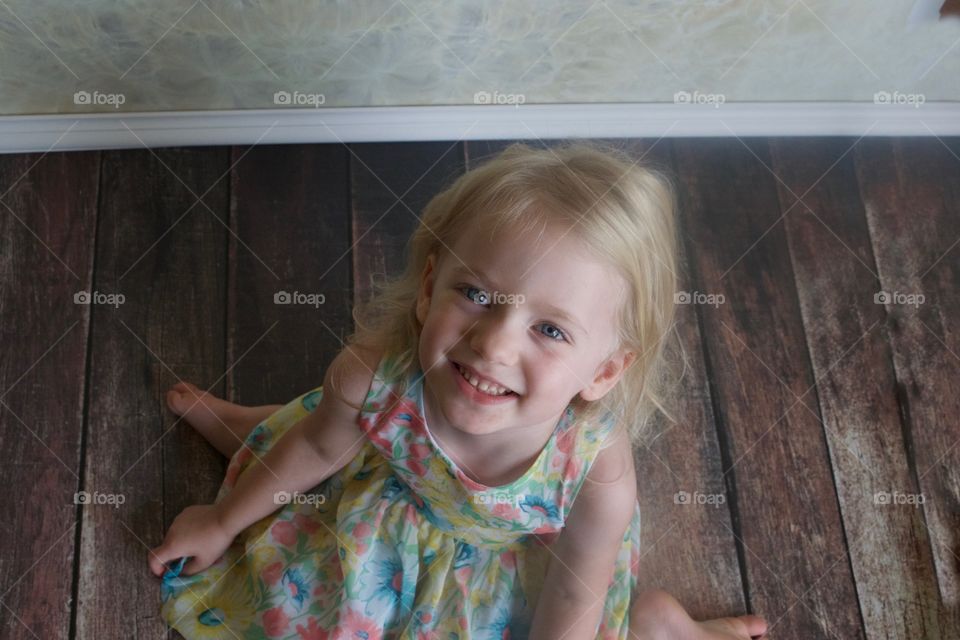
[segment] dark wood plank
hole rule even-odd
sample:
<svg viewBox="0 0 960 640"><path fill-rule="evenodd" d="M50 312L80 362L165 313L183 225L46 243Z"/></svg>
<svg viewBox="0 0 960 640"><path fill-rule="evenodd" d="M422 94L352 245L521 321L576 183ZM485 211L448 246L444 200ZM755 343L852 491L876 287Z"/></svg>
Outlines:
<svg viewBox="0 0 960 640"><path fill-rule="evenodd" d="M91 290L100 152L0 155L0 309L4 309L0 332L3 355L0 368L0 444L4 452L3 483L9 490L0 493L0 508L5 515L0 526L0 555L3 559L0 577L0 627L5 638L68 638L71 631L77 514L81 507L75 504L75 495L81 488L84 377L91 306L74 303L76 292Z"/></svg>
<svg viewBox="0 0 960 640"><path fill-rule="evenodd" d="M863 206L857 187L852 151L855 139L773 140L773 168L782 181L778 186L796 277L799 297L824 423L867 637L896 638L937 637L939 595L922 511L910 505L885 504L878 492L917 494L915 479L908 466L890 349L885 332L884 306L875 303L874 295L880 288Z"/></svg>
<svg viewBox="0 0 960 640"><path fill-rule="evenodd" d="M99 291L124 294L125 302L117 307L97 305L92 308L92 346L90 360L89 427L84 485L88 492L123 497L123 505L91 504L82 509L77 638L162 637L167 628L159 616L159 581L148 572L147 551L160 543L174 517L189 504L212 502L226 463L192 428L174 418L166 408L165 391L180 378L218 394L223 394L225 267L228 181L216 181L228 170L228 148L105 151L94 284ZM194 204L201 195L205 204Z"/></svg>
<svg viewBox="0 0 960 640"><path fill-rule="evenodd" d="M351 145L350 165L354 248L353 262L354 270L355 303L369 299L371 292L371 278L399 275L405 266L405 246L423 214L423 209L432 197L454 182L465 170L464 142L426 142L397 144L368 143Z"/></svg>
<svg viewBox="0 0 960 640"><path fill-rule="evenodd" d="M518 143L537 148L546 148L564 143L560 140L539 140L535 139L525 140L504 139L500 140L474 140L466 142L465 154L468 168L474 168L501 152L511 144Z"/></svg>
<svg viewBox="0 0 960 640"><path fill-rule="evenodd" d="M945 610L940 611L940 634L927 637L960 638L960 476L957 471L960 460L960 400L956 391L960 383L960 219L960 138L942 139L870 139L856 148L857 174L873 242L882 290L891 295L885 306L899 392L898 397L905 427L903 435L911 471L910 478L886 478L884 490L908 494L918 489L923 498L922 513L929 536L939 590ZM909 567L924 577L928 567L923 564ZM914 306L906 296L921 295ZM924 541L926 534L919 531L914 538ZM925 558L926 549L917 549L916 555ZM912 505L899 505L910 511Z"/></svg>
<svg viewBox="0 0 960 640"><path fill-rule="evenodd" d="M744 614L746 606L730 508L731 500L725 485L716 423L714 418L697 309L708 301L696 296L684 235L681 230L679 247L681 268L677 275L681 303L676 305L676 335L686 364L680 363L676 374L682 375L673 394L676 423L663 421L636 450L634 455L643 524L638 589L659 588L666 590L679 600L694 619ZM665 171L675 180L678 197L678 219L683 217L683 176L674 174L671 142L662 140L617 140L608 142L626 151L644 166Z"/></svg>
<svg viewBox="0 0 960 640"><path fill-rule="evenodd" d="M684 218L697 291L725 296L723 305L699 306L716 414L722 428L721 446L732 502L750 609L767 617L777 638L863 638L863 632L854 582L848 566L842 525L816 398L804 393L813 385L783 226L775 223L780 214L774 178L765 166L771 163L764 142L734 140L687 139L674 141L676 168L687 184L688 215Z"/></svg>
<svg viewBox="0 0 960 640"><path fill-rule="evenodd" d="M228 331L229 391L231 400L244 404L282 404L322 383L325 368L342 347L342 341L352 326L350 308L352 303L350 241L348 150L340 144L310 145L275 145L233 149L232 232L229 237L231 263L228 308ZM315 295L313 305L304 297L297 304L275 304L275 295L284 292L294 301L294 294Z"/></svg>

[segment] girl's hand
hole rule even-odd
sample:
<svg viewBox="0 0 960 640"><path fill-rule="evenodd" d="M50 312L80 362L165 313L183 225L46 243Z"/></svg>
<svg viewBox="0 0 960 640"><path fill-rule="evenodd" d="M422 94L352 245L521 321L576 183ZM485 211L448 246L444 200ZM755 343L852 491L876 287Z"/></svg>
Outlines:
<svg viewBox="0 0 960 640"><path fill-rule="evenodd" d="M216 561L232 543L234 536L221 525L216 505L194 505L188 507L178 514L171 525L161 545L150 551L148 561L152 574L161 577L166 569L165 564L185 556L192 556L185 566L182 575L188 575L204 570Z"/></svg>

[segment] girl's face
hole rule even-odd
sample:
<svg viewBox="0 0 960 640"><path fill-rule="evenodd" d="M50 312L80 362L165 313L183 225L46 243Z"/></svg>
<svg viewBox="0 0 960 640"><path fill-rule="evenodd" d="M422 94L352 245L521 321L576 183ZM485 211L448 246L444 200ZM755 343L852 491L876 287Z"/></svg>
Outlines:
<svg viewBox="0 0 960 640"><path fill-rule="evenodd" d="M577 393L590 402L603 396L616 382L634 355L621 349L611 353L616 345L617 311L625 290L623 279L613 270L588 255L575 236L566 226L549 225L538 243L536 231L525 235L501 231L492 239L487 231L466 232L439 260L431 254L423 273L416 311L422 327L419 344L420 365L425 373L425 392L433 401L430 421L469 435L482 435L515 428L540 427L548 433ZM467 368L469 376L493 381L510 391L505 395L491 395L473 386L461 374L458 365Z"/></svg>

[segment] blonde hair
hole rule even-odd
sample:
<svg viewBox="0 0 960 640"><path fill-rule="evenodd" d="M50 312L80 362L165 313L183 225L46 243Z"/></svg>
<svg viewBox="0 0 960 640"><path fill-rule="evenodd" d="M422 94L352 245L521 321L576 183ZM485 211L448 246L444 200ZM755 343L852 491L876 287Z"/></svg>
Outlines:
<svg viewBox="0 0 960 640"><path fill-rule="evenodd" d="M419 367L418 346L421 327L414 308L423 271L430 254L445 255L468 226L479 221L481 229L505 228L522 232L554 222L567 223L575 237L595 256L616 269L626 283L626 298L620 303L617 345L636 354L616 385L602 398L589 403L578 395L572 401L579 417L590 424L610 410L636 445L648 430L658 410L673 421L666 404L672 349L666 338L674 326L674 300L678 268L675 188L667 172L635 163L625 152L593 143L577 142L558 147L539 149L515 143L485 163L465 173L426 205L419 225L408 242L406 269L401 275L373 284L374 295L352 311L357 330L347 338L347 343L374 348L395 358L396 367L390 374L404 380Z"/></svg>

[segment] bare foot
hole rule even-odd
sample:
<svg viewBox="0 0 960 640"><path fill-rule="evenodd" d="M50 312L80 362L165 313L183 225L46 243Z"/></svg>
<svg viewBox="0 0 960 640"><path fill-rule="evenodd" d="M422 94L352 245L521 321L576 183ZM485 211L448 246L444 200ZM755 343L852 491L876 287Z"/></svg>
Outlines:
<svg viewBox="0 0 960 640"><path fill-rule="evenodd" d="M763 617L754 615L746 615L742 616L722 618L694 623L709 637L737 639L742 638L751 638L765 639L768 625Z"/></svg>
<svg viewBox="0 0 960 640"><path fill-rule="evenodd" d="M202 390L188 382L178 382L167 392L166 399L167 405L174 414L180 416L225 456L231 457L242 444L250 430L259 422L253 409L224 400Z"/></svg>
<svg viewBox="0 0 960 640"><path fill-rule="evenodd" d="M651 589L635 595L634 601L631 606L630 629L633 635L644 640L740 640L765 639L768 625L763 617L754 615L721 618L698 622L693 620L674 597L661 589Z"/></svg>

